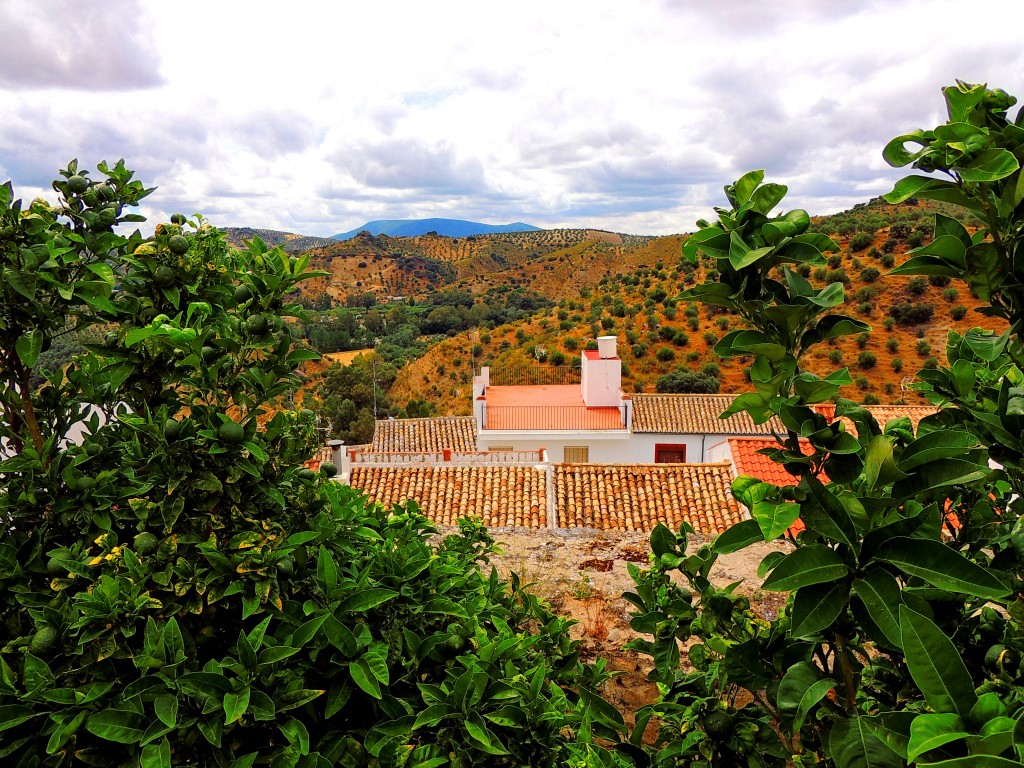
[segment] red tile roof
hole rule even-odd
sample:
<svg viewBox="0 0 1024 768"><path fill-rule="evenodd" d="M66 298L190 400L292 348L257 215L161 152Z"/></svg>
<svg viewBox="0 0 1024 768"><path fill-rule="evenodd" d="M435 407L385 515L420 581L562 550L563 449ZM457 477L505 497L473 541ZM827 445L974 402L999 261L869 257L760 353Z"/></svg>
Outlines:
<svg viewBox="0 0 1024 768"><path fill-rule="evenodd" d="M764 482L768 482L778 486L794 485L798 482L797 478L786 471L782 465L771 460L768 456L757 452L766 448L779 448L780 444L773 439L753 437L733 437L728 439L733 462L737 475L748 475ZM801 440L800 445L804 455L809 455L814 451L807 440ZM830 481L822 472L818 477L824 484Z"/></svg>
<svg viewBox="0 0 1024 768"><path fill-rule="evenodd" d="M721 420L720 416L733 402L735 395L677 394L632 394L631 399L633 404L632 427L634 433L712 434L737 435L770 435L785 430L775 417L764 424L756 425L748 413L742 412Z"/></svg>
<svg viewBox="0 0 1024 768"><path fill-rule="evenodd" d="M447 449L459 451L476 451L476 428L475 419L471 416L465 417L452 417L376 420L371 450L375 452L432 452Z"/></svg>
<svg viewBox="0 0 1024 768"><path fill-rule="evenodd" d="M608 530L651 531L660 521L675 531L684 520L702 534L718 534L744 517L731 492L732 473L728 463L708 464L599 465L593 464L558 464L554 470L554 493L558 527L584 527Z"/></svg>
<svg viewBox="0 0 1024 768"><path fill-rule="evenodd" d="M545 471L526 466L369 466L356 464L352 467L349 485L365 492L372 502L378 502L387 507L412 499L416 500L425 515L436 523L455 526L461 517L477 517L487 526L514 526L536 528L547 526L547 480Z"/></svg>

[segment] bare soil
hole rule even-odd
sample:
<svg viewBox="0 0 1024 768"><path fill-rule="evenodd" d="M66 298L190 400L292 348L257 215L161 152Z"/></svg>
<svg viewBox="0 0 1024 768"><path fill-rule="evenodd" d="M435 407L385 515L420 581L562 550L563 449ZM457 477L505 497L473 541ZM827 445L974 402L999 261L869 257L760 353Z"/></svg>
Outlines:
<svg viewBox="0 0 1024 768"><path fill-rule="evenodd" d="M635 588L627 569L629 562L646 569L650 550L648 536L641 533L621 533L583 529L526 531L499 528L489 531L502 548L502 555L492 557L492 563L504 577L514 570L533 593L547 600L558 613L577 620L570 633L581 642L582 656L590 661L600 657L608 660L608 669L616 673L601 693L622 712L631 725L636 709L654 701L658 695L657 686L646 678L652 667L650 658L623 647L629 641L640 636L629 627L631 606L621 595ZM739 581L737 593L749 596L754 613L767 620L774 619L785 602L786 594L761 591L757 570L762 559L771 551L786 551L789 546L779 541L752 546L740 552L720 557L711 573L711 581L720 587ZM689 548L694 549L703 541L695 537Z"/></svg>

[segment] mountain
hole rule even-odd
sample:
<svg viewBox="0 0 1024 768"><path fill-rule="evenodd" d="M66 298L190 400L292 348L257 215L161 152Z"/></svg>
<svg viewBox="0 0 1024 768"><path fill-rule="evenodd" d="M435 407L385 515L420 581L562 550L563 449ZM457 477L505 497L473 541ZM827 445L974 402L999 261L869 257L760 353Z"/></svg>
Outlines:
<svg viewBox="0 0 1024 768"><path fill-rule="evenodd" d="M513 232L540 231L539 227L519 222L502 225L495 225L456 219L428 218L429 219L385 220L372 221L348 232L334 235L332 239L344 241L355 237L359 232L368 231L373 235L383 234L393 237L414 237L433 232L441 236L456 237L466 237L476 235Z"/></svg>

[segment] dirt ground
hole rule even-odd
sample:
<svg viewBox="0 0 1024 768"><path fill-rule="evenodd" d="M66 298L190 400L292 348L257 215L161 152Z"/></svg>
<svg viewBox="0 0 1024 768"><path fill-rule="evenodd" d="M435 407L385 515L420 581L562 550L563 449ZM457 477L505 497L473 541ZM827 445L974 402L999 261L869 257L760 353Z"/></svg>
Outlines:
<svg viewBox="0 0 1024 768"><path fill-rule="evenodd" d="M649 658L622 647L639 635L628 626L631 607L620 595L635 588L626 568L629 562L648 567L649 535L641 533L620 533L582 529L526 531L497 528L490 531L502 550L502 555L493 557L492 563L503 576L514 570L533 593L546 599L558 613L577 619L571 636L581 640L584 659L591 660L600 657L607 659L609 669L619 674L607 683L603 694L632 722L631 712L657 698L657 687L645 678L652 667ZM774 619L785 602L785 595L760 591L757 569L763 557L771 551L785 551L787 544L777 542L752 546L740 552L720 557L711 574L711 581L720 587L742 580L737 592L750 597L753 610L764 619ZM691 551L702 542L697 539L690 542Z"/></svg>

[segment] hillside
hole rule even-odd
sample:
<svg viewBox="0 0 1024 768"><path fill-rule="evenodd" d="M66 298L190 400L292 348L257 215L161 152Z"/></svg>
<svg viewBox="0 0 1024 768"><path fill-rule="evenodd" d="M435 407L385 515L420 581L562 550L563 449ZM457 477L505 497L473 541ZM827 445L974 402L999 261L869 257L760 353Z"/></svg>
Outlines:
<svg viewBox="0 0 1024 768"><path fill-rule="evenodd" d="M486 255L480 250L459 251L454 243L432 245L439 256L453 253L457 275L452 286L478 292L497 286L524 286L559 302L557 306L514 325L474 329L437 343L424 356L402 369L391 391L393 402L402 403L416 396L435 403L439 413L469 413L472 369L478 365L513 366L535 365L540 361L568 364L598 335L618 335L626 391L654 392L658 378L680 366L716 376L724 393L748 389L744 360L720 361L711 349L720 337L737 326L736 318L707 307L686 306L673 300L685 287L706 280L713 262L692 267L679 257L683 235L635 240L581 239L574 244L541 253L533 252L495 258L507 244L490 243ZM847 365L856 382L843 395L857 400L912 401L918 396L904 388L919 368L943 361L946 332L951 328L962 330L978 325L1002 331L1001 324L972 312L981 305L964 287L938 279L886 277L885 272L904 259L907 251L930 240L935 206L909 205L891 206L874 201L838 215L816 218L815 229L833 236L841 250L829 256L829 266L809 270L807 276L817 286L840 280L846 284L847 312L872 324L872 332L818 348L806 362L808 369L821 374ZM496 270L481 269L488 261Z"/></svg>
<svg viewBox="0 0 1024 768"><path fill-rule="evenodd" d="M301 253L317 248L329 246L333 241L328 238L301 235L274 230L243 227L229 227L220 229L226 234L229 244L235 247L243 247L245 242L257 236L271 247L282 246L285 251L292 253Z"/></svg>
<svg viewBox="0 0 1024 768"><path fill-rule="evenodd" d="M485 234L528 231L539 231L539 227L519 222L501 225L496 225L457 219L437 218L422 219L382 220L372 221L350 231L332 236L336 240L347 240L364 231L374 235L384 234L393 237L412 237L432 233L449 237L464 237Z"/></svg>

